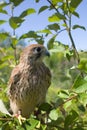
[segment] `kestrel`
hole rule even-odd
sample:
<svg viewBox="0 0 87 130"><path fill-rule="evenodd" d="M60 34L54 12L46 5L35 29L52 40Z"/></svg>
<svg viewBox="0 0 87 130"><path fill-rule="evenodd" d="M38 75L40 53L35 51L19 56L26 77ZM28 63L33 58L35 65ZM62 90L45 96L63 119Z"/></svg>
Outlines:
<svg viewBox="0 0 87 130"><path fill-rule="evenodd" d="M9 81L8 90L8 94L10 102L10 106L12 111L15 116L16 113L17 115L19 111L21 111L21 115L26 118L29 118L30 114L34 111L35 107L41 105L45 100L47 91L51 83L51 74L49 69L43 62L43 58L46 56L50 56L49 52L47 50L43 45L37 44L32 44L25 48L20 56L19 64L14 68L11 74L10 80Z"/></svg>

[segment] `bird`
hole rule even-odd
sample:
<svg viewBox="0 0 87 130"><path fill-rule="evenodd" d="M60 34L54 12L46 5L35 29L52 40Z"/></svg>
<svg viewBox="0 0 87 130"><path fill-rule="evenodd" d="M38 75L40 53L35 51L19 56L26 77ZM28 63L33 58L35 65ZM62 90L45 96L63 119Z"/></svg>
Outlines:
<svg viewBox="0 0 87 130"><path fill-rule="evenodd" d="M38 44L32 44L24 48L20 56L19 63L19 64L15 66L11 73L11 75L8 82L8 94L10 105L10 107L13 113L13 115L15 115L21 112L22 117L27 118L31 117L30 116L37 106L39 106L44 103L46 98L46 94L51 83L51 74L50 70L45 64L43 61L44 57L47 56L48 56L49 58L50 54L44 45Z"/></svg>

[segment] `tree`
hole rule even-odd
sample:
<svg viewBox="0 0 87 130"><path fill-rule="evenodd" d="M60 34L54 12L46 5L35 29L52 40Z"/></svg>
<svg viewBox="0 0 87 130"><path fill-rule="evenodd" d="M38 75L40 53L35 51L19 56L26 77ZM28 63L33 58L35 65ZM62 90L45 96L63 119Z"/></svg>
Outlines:
<svg viewBox="0 0 87 130"><path fill-rule="evenodd" d="M23 19L27 16L29 16L34 13L38 13L33 8L29 8L24 11L19 15L21 16L14 16L14 9L18 6L24 1L22 0L15 1L13 0L9 0L9 2L3 1L5 2L0 3L0 13L2 13L2 15L8 15L8 12L3 8L11 5L11 16L9 16L9 25L13 30L13 34L10 34L10 32L1 32L0 35L1 38L0 41L4 41L5 40L9 37L11 42L9 46L7 47L0 46L0 55L1 56L0 63L0 92L1 90L0 96L2 100L0 100L0 112L1 110L0 117L1 115L0 122L0 128L5 130L10 129L14 129L20 130L18 129L35 130L37 129L40 130L86 130L87 128L87 114L86 110L87 102L87 75L86 77L87 69L87 61L85 57L86 57L86 52L78 52L75 45L74 39L72 36L72 29L74 30L78 28L85 30L86 30L84 26L80 25L73 25L72 21L72 17L74 14L74 16L79 18L79 14L76 10L80 4L81 4L82 0L76 0L78 1L72 0L48 0L46 1L50 4L48 5L43 5L38 11L39 14L47 10L49 11L53 11L53 15L48 17L49 23L47 27L42 30L34 31L30 30L29 32L25 33L21 36L20 37L16 37L16 29L18 29L25 20ZM45 61L49 66L51 69L53 76L52 86L50 88L49 93L48 99L46 103L41 105L39 109L40 109L41 112L40 119L37 119L37 117L33 115L28 119L21 125L19 124L18 120L14 118L9 114L2 101L3 100L7 108L9 107L8 100L6 94L6 88L11 69L18 63L19 52L16 50L19 50L18 46L19 40L26 39L27 37L30 41L34 40L38 43L43 44L46 37L50 36L50 33L52 37L48 39L48 41L47 46L52 56L51 57L50 61ZM60 41L57 40L57 36L61 33L63 32L64 30L68 35L71 42L72 47L71 48ZM60 89L56 87L54 88L58 84L60 80L62 81L60 85L64 87L65 88L60 88ZM0 20L0 24L2 24L6 22L4 19ZM52 95L51 91L55 93L55 95L53 99L49 96L53 96ZM35 0L35 2L39 4L40 0ZM58 75L62 73L62 69L64 73L59 77ZM60 63L58 63L59 57L60 59ZM67 65L69 66L64 68L64 66L68 66ZM59 79L57 83L56 81ZM66 81L68 80L69 82Z"/></svg>

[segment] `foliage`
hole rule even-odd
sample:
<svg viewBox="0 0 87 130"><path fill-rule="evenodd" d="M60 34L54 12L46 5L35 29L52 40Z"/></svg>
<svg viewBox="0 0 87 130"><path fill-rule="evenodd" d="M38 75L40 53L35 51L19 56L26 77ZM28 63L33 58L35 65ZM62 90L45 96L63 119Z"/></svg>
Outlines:
<svg viewBox="0 0 87 130"><path fill-rule="evenodd" d="M80 130L86 130L87 128L87 113L86 109L87 105L87 75L86 77L87 69L87 52L78 52L76 49L74 40L72 36L71 30L73 29L74 30L78 28L85 30L86 30L84 26L80 25L73 25L71 20L72 16L79 18L79 14L76 11L77 8L82 1L83 0L47 0L48 4L49 5L44 5L38 9L38 14L44 13L44 11L53 11L52 15L48 17L49 25L45 28L44 29L35 31L31 30L28 32L21 35L23 36L17 37L16 34L15 30L22 26L22 23L25 22L25 17L37 12L32 8L27 8L29 9L23 11L19 16L14 16L14 9L21 4L25 0L9 0L9 3L5 2L6 1L0 2L0 14L9 16L9 25L13 30L13 34L10 34L10 32L0 32L0 100L0 129L3 130L20 130L18 129L25 130ZM52 84L49 90L47 97L47 102L43 104L38 109L42 112L37 114L32 114L30 118L25 121L20 125L17 119L13 117L9 113L7 109L9 108L8 98L6 93L7 89L7 83L12 69L17 63L18 65L19 54L23 47L23 44L20 44L20 40L28 38L28 39L32 41L33 40L37 42L37 43L44 44L45 39L49 36L47 46L51 54L50 60L46 59L45 61L48 66L50 67L52 75ZM57 36L64 31L66 31L66 32L69 36L71 43L72 47L71 48L60 41L57 40ZM11 15L9 15L8 11L4 8L8 6L11 6ZM5 23L8 22L2 19L0 21L0 25ZM40 0L35 0L35 2L39 4Z"/></svg>

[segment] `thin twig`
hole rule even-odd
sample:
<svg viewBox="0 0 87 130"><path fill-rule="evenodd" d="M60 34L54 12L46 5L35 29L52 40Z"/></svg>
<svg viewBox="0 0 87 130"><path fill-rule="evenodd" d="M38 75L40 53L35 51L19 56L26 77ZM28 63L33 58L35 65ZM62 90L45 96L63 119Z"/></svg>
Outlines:
<svg viewBox="0 0 87 130"><path fill-rule="evenodd" d="M69 37L72 44L73 49L75 52L75 54L77 58L78 64L80 63L80 58L78 52L76 48L75 43L72 36L71 31L71 13L69 7L68 1L66 0L68 12L69 12L68 15L69 20L69 24L67 24L66 20L63 20L64 24L65 23Z"/></svg>
<svg viewBox="0 0 87 130"><path fill-rule="evenodd" d="M50 0L47 0L50 4L56 11L58 14L59 12L57 8L55 8L55 4L54 6Z"/></svg>
<svg viewBox="0 0 87 130"><path fill-rule="evenodd" d="M63 105L69 101L71 101L73 99L77 98L78 95L76 93L75 95L69 98L65 101L64 101Z"/></svg>
<svg viewBox="0 0 87 130"><path fill-rule="evenodd" d="M73 49L75 52L75 53L76 56L79 64L80 60L79 55L74 42L71 32L71 30L68 26L66 20L63 20L66 26L66 29L67 31L72 44Z"/></svg>
<svg viewBox="0 0 87 130"><path fill-rule="evenodd" d="M3 121L12 121L14 119L12 118L8 118L0 117L0 120Z"/></svg>
<svg viewBox="0 0 87 130"><path fill-rule="evenodd" d="M58 34L66 30L66 29L66 28L59 31L58 31L57 35Z"/></svg>
<svg viewBox="0 0 87 130"><path fill-rule="evenodd" d="M75 95L70 97L71 98L66 99L66 101L65 101L58 106L59 107L63 106L64 104L72 100L77 98L78 95L76 93Z"/></svg>

